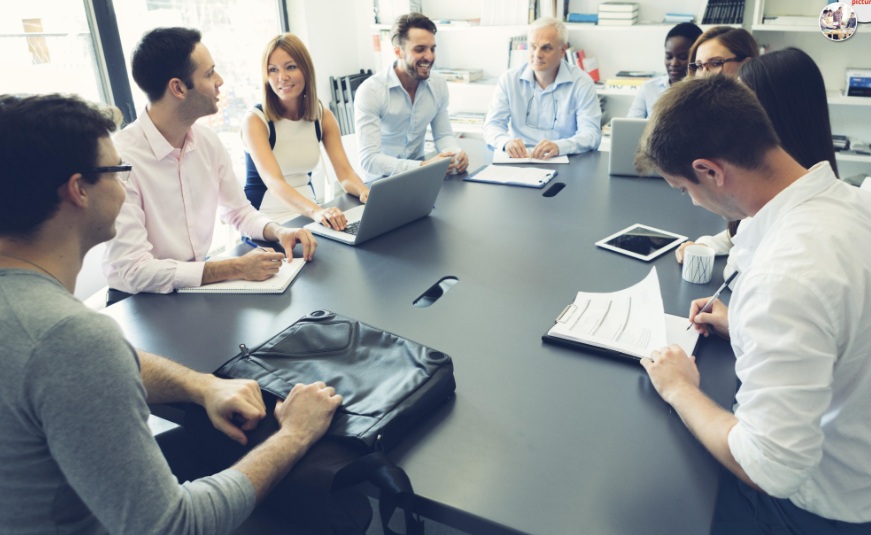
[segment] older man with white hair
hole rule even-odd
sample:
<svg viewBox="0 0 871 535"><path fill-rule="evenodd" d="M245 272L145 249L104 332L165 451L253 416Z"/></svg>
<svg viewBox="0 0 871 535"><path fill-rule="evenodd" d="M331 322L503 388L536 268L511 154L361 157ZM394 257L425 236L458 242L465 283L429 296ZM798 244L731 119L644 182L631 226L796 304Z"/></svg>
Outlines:
<svg viewBox="0 0 871 535"><path fill-rule="evenodd" d="M601 139L601 112L593 81L585 72L567 61L565 55L568 45L566 28L563 22L550 16L537 20L529 26L529 62L523 66L509 70L500 77L484 126L484 138L495 150L504 150L512 158L529 157L547 159L560 155L574 154L596 149Z"/></svg>

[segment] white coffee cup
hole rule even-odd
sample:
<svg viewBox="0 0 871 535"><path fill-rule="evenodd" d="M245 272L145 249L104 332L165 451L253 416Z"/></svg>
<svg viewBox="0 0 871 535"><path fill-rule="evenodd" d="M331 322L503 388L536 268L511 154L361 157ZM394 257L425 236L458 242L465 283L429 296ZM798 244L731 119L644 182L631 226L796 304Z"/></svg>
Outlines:
<svg viewBox="0 0 871 535"><path fill-rule="evenodd" d="M715 253L712 248L702 245L690 245L684 250L683 257L682 278L687 281L696 284L706 284L710 282L712 278L714 266Z"/></svg>

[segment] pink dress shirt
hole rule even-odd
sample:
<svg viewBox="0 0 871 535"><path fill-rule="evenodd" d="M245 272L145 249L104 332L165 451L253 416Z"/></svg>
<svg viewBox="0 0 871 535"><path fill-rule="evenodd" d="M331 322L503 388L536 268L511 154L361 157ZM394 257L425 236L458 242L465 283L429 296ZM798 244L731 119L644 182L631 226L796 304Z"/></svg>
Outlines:
<svg viewBox="0 0 871 535"><path fill-rule="evenodd" d="M204 126L195 124L188 132L182 149L173 148L154 125L147 111L143 110L138 119L114 136L114 142L123 160L134 167L126 185L126 199L116 222L117 236L108 243L103 263L110 287L130 293L146 292L169 293L177 288L201 285L206 256L213 238L216 215L220 207L220 218L254 239L262 239L264 227L271 221L255 210L246 198L233 170L228 153L214 133Z"/></svg>

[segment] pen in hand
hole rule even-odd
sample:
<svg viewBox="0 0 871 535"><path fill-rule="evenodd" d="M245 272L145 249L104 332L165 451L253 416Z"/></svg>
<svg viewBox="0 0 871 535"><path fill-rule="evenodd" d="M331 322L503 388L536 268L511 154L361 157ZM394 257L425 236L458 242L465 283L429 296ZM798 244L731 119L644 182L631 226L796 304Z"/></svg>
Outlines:
<svg viewBox="0 0 871 535"><path fill-rule="evenodd" d="M271 252L275 252L260 245L255 242L249 238L243 236L242 241L248 245L262 252L270 253ZM286 256L282 261L286 261Z"/></svg>
<svg viewBox="0 0 871 535"><path fill-rule="evenodd" d="M702 313L707 312L713 303L735 278L738 274L737 270L729 276L717 290L714 294L697 313L696 315ZM689 325L686 330L689 330L695 323L691 320Z"/></svg>

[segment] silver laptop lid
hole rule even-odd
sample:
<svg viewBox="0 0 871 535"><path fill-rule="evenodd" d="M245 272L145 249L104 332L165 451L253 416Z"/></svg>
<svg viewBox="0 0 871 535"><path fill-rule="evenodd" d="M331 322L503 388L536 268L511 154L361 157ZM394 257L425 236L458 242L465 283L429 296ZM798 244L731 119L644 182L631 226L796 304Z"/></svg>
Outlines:
<svg viewBox="0 0 871 535"><path fill-rule="evenodd" d="M343 232L336 232L317 223L309 223L306 228L317 234L348 243L359 244L418 219L426 216L431 212L444 180L450 160L446 159L388 177L381 178L370 184L370 192L361 217L356 237Z"/></svg>
<svg viewBox="0 0 871 535"><path fill-rule="evenodd" d="M609 174L623 176L642 176L659 177L657 173L647 174L639 173L634 164L635 155L640 143L641 136L647 124L647 119L633 118L613 118L611 124L611 148L609 156Z"/></svg>

